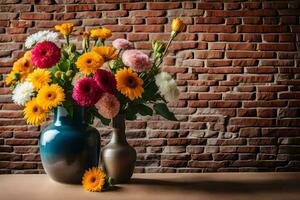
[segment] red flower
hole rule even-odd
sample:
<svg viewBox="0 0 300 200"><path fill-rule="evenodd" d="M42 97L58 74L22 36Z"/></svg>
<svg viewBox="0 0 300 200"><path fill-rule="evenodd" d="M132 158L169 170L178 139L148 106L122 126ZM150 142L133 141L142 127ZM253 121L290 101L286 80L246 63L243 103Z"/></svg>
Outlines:
<svg viewBox="0 0 300 200"><path fill-rule="evenodd" d="M35 66L39 68L50 68L56 64L60 59L61 55L60 53L60 49L57 47L55 43L48 41L44 41L35 45L35 46L32 50L32 54L31 58L34 65Z"/></svg>
<svg viewBox="0 0 300 200"><path fill-rule="evenodd" d="M110 72L105 70L99 69L98 69L93 78L97 83L100 88L105 92L112 93L113 91L116 87L116 81L114 75Z"/></svg>
<svg viewBox="0 0 300 200"><path fill-rule="evenodd" d="M95 80L92 78L83 78L79 80L78 80L75 85L73 89L72 97L79 105L84 106L92 106L96 104L100 98L103 92L97 84Z"/></svg>

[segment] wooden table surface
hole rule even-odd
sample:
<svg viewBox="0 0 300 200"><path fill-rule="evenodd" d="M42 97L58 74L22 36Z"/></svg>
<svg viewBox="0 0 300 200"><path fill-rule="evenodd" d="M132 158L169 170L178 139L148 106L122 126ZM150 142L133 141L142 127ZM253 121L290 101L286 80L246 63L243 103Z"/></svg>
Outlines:
<svg viewBox="0 0 300 200"><path fill-rule="evenodd" d="M51 180L45 175L23 175L19 174L13 175L0 175L0 199L3 200L94 200L115 200L119 199L124 200L203 200L209 199L210 200L218 199L225 200L257 200L262 200L266 199L275 200L279 199L290 200L300 200L300 173L209 173L201 174L135 174L130 184L116 185L112 190L98 193L85 192L81 185L69 185L57 183Z"/></svg>

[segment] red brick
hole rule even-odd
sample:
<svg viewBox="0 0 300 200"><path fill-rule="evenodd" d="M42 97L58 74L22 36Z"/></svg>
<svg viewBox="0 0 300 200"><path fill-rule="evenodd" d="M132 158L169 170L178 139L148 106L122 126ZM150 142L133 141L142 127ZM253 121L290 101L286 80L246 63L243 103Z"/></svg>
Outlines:
<svg viewBox="0 0 300 200"><path fill-rule="evenodd" d="M73 12L86 11L90 11L95 10L95 6L90 4L91 5L87 4L78 4L74 5L66 5L66 11L69 12Z"/></svg>
<svg viewBox="0 0 300 200"><path fill-rule="evenodd" d="M233 26L210 25L191 25L193 26L188 26L188 31L191 32L202 32L219 33L231 33L235 32L235 27Z"/></svg>
<svg viewBox="0 0 300 200"><path fill-rule="evenodd" d="M169 2L171 3L165 2L160 2L158 3L154 2L150 2L148 5L148 9L153 10L166 10L179 8L181 4L179 3L181 2Z"/></svg>
<svg viewBox="0 0 300 200"><path fill-rule="evenodd" d="M253 26L247 25L243 25L238 27L238 32L241 33L260 33L258 32L267 33L273 33L277 32L279 33L283 32L287 32L287 26L281 25L283 26L267 26L251 25Z"/></svg>
<svg viewBox="0 0 300 200"><path fill-rule="evenodd" d="M137 17L161 17L165 15L165 11L152 11L148 10L150 11L131 11L132 16Z"/></svg>
<svg viewBox="0 0 300 200"><path fill-rule="evenodd" d="M145 8L146 7L146 3L124 3L126 4L121 4L121 8L125 10L141 10Z"/></svg>
<svg viewBox="0 0 300 200"><path fill-rule="evenodd" d="M29 20L50 20L54 17L53 16L52 14L44 13L20 13L19 19L20 17L20 19Z"/></svg>
<svg viewBox="0 0 300 200"><path fill-rule="evenodd" d="M225 19L224 18L214 17L199 17L195 18L196 25L197 24L223 24L225 23Z"/></svg>

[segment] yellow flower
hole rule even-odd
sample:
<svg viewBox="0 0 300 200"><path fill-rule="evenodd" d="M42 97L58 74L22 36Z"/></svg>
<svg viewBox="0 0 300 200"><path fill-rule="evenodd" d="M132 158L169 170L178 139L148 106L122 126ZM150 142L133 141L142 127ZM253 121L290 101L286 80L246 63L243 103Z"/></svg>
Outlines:
<svg viewBox="0 0 300 200"><path fill-rule="evenodd" d="M105 179L106 175L102 170L96 167L95 167L88 169L84 174L82 180L82 184L83 186L86 191L96 192L100 192L102 189L105 183Z"/></svg>
<svg viewBox="0 0 300 200"><path fill-rule="evenodd" d="M60 25L56 25L55 28L56 30L61 31L59 32L65 36L67 36L72 32L74 25L73 23L64 23Z"/></svg>
<svg viewBox="0 0 300 200"><path fill-rule="evenodd" d="M43 109L51 109L58 106L59 104L60 106L65 99L64 89L57 84L51 84L50 86L48 85L42 87L39 91L37 95L37 102L41 105Z"/></svg>
<svg viewBox="0 0 300 200"><path fill-rule="evenodd" d="M83 32L83 38L88 39L90 36L90 32Z"/></svg>
<svg viewBox="0 0 300 200"><path fill-rule="evenodd" d="M177 18L175 19L173 19L171 27L172 27L172 31L177 32L179 32L183 30L184 26L183 21L181 19Z"/></svg>
<svg viewBox="0 0 300 200"><path fill-rule="evenodd" d="M94 52L89 52L79 56L79 57L76 62L76 66L83 72L86 74L94 73L103 65L104 61L104 59L98 54Z"/></svg>
<svg viewBox="0 0 300 200"><path fill-rule="evenodd" d="M109 29L102 27L104 28L94 29L90 31L91 35L89 35L93 38L98 39L106 39L112 36L112 31Z"/></svg>
<svg viewBox="0 0 300 200"><path fill-rule="evenodd" d="M25 57L26 59L31 61L31 55L32 55L31 51L27 51L24 55L24 59Z"/></svg>
<svg viewBox="0 0 300 200"><path fill-rule="evenodd" d="M137 73L133 72L131 68L125 68L118 70L115 76L116 77L117 85L117 90L121 92L122 94L126 96L131 100L133 100L141 97L144 90L142 86L143 85L143 81L140 77L139 78Z"/></svg>
<svg viewBox="0 0 300 200"><path fill-rule="evenodd" d="M92 50L92 52L94 52L102 56L103 57L105 62L108 61L115 59L117 57L117 53L115 48L107 46L101 46L97 47L94 47Z"/></svg>
<svg viewBox="0 0 300 200"><path fill-rule="evenodd" d="M13 71L12 71L6 76L5 80L5 84L8 86L12 84L16 83L17 79L16 81L16 76L17 76L15 72Z"/></svg>
<svg viewBox="0 0 300 200"><path fill-rule="evenodd" d="M33 85L36 91L40 89L42 86L47 85L51 81L50 72L49 70L41 69L35 69L33 72L28 75L28 81L30 81Z"/></svg>
<svg viewBox="0 0 300 200"><path fill-rule="evenodd" d="M28 124L35 125L35 126L39 125L46 120L47 116L46 113L47 111L40 106L37 102L36 98L32 98L26 105L24 109L24 117L26 120Z"/></svg>
<svg viewBox="0 0 300 200"><path fill-rule="evenodd" d="M30 59L26 59L26 57L23 57L19 59L13 64L12 72L13 70L15 73L19 73L20 75L20 80L23 81L27 78L28 74L32 72L33 68L33 67L32 63Z"/></svg>

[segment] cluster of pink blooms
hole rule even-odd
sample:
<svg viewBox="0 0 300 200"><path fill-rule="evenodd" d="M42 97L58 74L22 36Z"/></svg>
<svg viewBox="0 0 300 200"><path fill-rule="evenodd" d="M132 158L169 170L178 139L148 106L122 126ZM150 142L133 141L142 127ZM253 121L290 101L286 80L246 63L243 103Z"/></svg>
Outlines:
<svg viewBox="0 0 300 200"><path fill-rule="evenodd" d="M120 109L120 103L118 99L112 94L116 88L116 83L115 76L109 71L101 69L98 69L94 76L87 78L83 78L76 82L74 87L72 96L75 101L81 106L93 106L95 105L99 112L103 117L111 119L117 115ZM119 50L124 50L122 56L122 60L125 65L132 68L134 71L138 72L149 71L151 67L151 63L149 57L141 51L132 49L134 44L125 39L117 39L112 42L113 47Z"/></svg>
<svg viewBox="0 0 300 200"><path fill-rule="evenodd" d="M112 46L117 49L120 50L132 49L133 47L133 43L132 43L125 39L117 39L112 42Z"/></svg>
<svg viewBox="0 0 300 200"><path fill-rule="evenodd" d="M116 87L116 81L114 75L110 72L99 68L93 77L88 77L82 78L76 82L73 91L72 96L75 101L81 106L93 106L95 105L101 115L106 118L110 119L116 116L120 109L120 103L116 97L112 94Z"/></svg>
<svg viewBox="0 0 300 200"><path fill-rule="evenodd" d="M138 50L127 50L123 53L122 58L123 63L127 66L130 66L134 71L139 72L148 71L151 67L151 65L150 60L148 56L142 52Z"/></svg>

